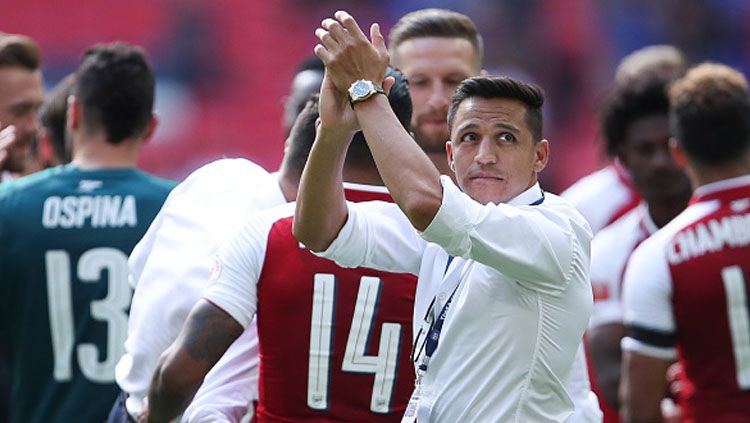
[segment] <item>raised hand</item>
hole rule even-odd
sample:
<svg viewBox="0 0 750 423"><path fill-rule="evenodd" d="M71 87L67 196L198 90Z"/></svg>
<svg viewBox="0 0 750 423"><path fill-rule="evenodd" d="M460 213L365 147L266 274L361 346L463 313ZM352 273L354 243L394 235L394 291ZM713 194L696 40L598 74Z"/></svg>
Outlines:
<svg viewBox="0 0 750 423"><path fill-rule="evenodd" d="M315 53L325 64L330 80L340 92L346 92L353 82L360 79L369 80L382 85L386 68L389 62L389 55L378 24L373 24L370 29L370 41L366 37L353 17L345 11L337 11L334 18L328 18L322 21L321 26L314 32L322 43L315 46Z"/></svg>
<svg viewBox="0 0 750 423"><path fill-rule="evenodd" d="M327 69L320 90L319 107L320 121L321 127L327 130L333 130L342 134L347 134L351 135L359 129L358 123L354 111L350 106L347 94L338 90L330 78ZM350 137L345 140L349 141Z"/></svg>

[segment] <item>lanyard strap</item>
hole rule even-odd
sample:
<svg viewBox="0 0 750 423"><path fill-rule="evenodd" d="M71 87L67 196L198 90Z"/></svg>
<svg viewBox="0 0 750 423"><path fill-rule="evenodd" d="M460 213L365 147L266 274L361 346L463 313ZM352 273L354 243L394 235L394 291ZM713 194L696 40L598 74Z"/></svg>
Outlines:
<svg viewBox="0 0 750 423"><path fill-rule="evenodd" d="M442 308L440 313L429 331L425 341L425 356L427 360L423 360L419 367L424 372L427 368L427 362L437 348L439 339L445 319L449 309L449 307L460 283L456 285L456 286L448 299Z"/></svg>
<svg viewBox="0 0 750 423"><path fill-rule="evenodd" d="M425 354L418 368L421 373L426 371L431 357L437 348L443 325L453 298L465 275L461 275L449 298L443 306L437 318L432 323L426 336L424 343L424 350ZM544 191L542 191L540 198L528 205L535 206L542 204L545 199ZM449 255L443 275L447 274L450 265L455 257ZM429 318L435 303L435 297L428 308L426 319ZM414 355L416 351L416 343L412 350L412 355L415 360L417 356ZM418 333L417 340L420 337Z"/></svg>

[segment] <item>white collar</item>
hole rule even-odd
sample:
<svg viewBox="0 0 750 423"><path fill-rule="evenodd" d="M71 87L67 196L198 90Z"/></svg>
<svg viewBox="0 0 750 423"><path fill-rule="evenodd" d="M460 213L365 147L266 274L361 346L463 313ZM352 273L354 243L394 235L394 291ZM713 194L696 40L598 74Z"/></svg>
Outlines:
<svg viewBox="0 0 750 423"><path fill-rule="evenodd" d="M703 185L694 190L694 196L703 196L717 192L746 185L750 185L750 175L743 175L740 176L722 180L704 185Z"/></svg>
<svg viewBox="0 0 750 423"><path fill-rule="evenodd" d="M504 203L506 204L516 206L529 205L539 201L539 200L543 198L543 193L538 182L537 182L526 190L510 200Z"/></svg>

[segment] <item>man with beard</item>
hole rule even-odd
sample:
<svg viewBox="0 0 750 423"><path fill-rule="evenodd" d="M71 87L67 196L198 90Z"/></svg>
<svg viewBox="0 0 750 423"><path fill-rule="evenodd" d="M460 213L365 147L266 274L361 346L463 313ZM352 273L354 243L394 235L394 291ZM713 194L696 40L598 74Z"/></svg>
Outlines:
<svg viewBox="0 0 750 423"><path fill-rule="evenodd" d="M0 138L0 183L35 171L33 164L33 153L34 141L41 126L37 112L44 100L43 86L39 51L37 46L29 37L0 33L0 127L5 131ZM8 129L11 125L15 129Z"/></svg>

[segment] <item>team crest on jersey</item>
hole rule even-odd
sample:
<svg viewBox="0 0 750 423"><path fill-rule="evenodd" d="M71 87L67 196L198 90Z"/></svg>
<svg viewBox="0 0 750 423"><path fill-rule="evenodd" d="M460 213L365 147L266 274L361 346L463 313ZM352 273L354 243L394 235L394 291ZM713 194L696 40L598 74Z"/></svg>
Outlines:
<svg viewBox="0 0 750 423"><path fill-rule="evenodd" d="M212 286L218 279L221 273L221 259L219 255L217 255L214 260L209 276L208 282L208 286Z"/></svg>

